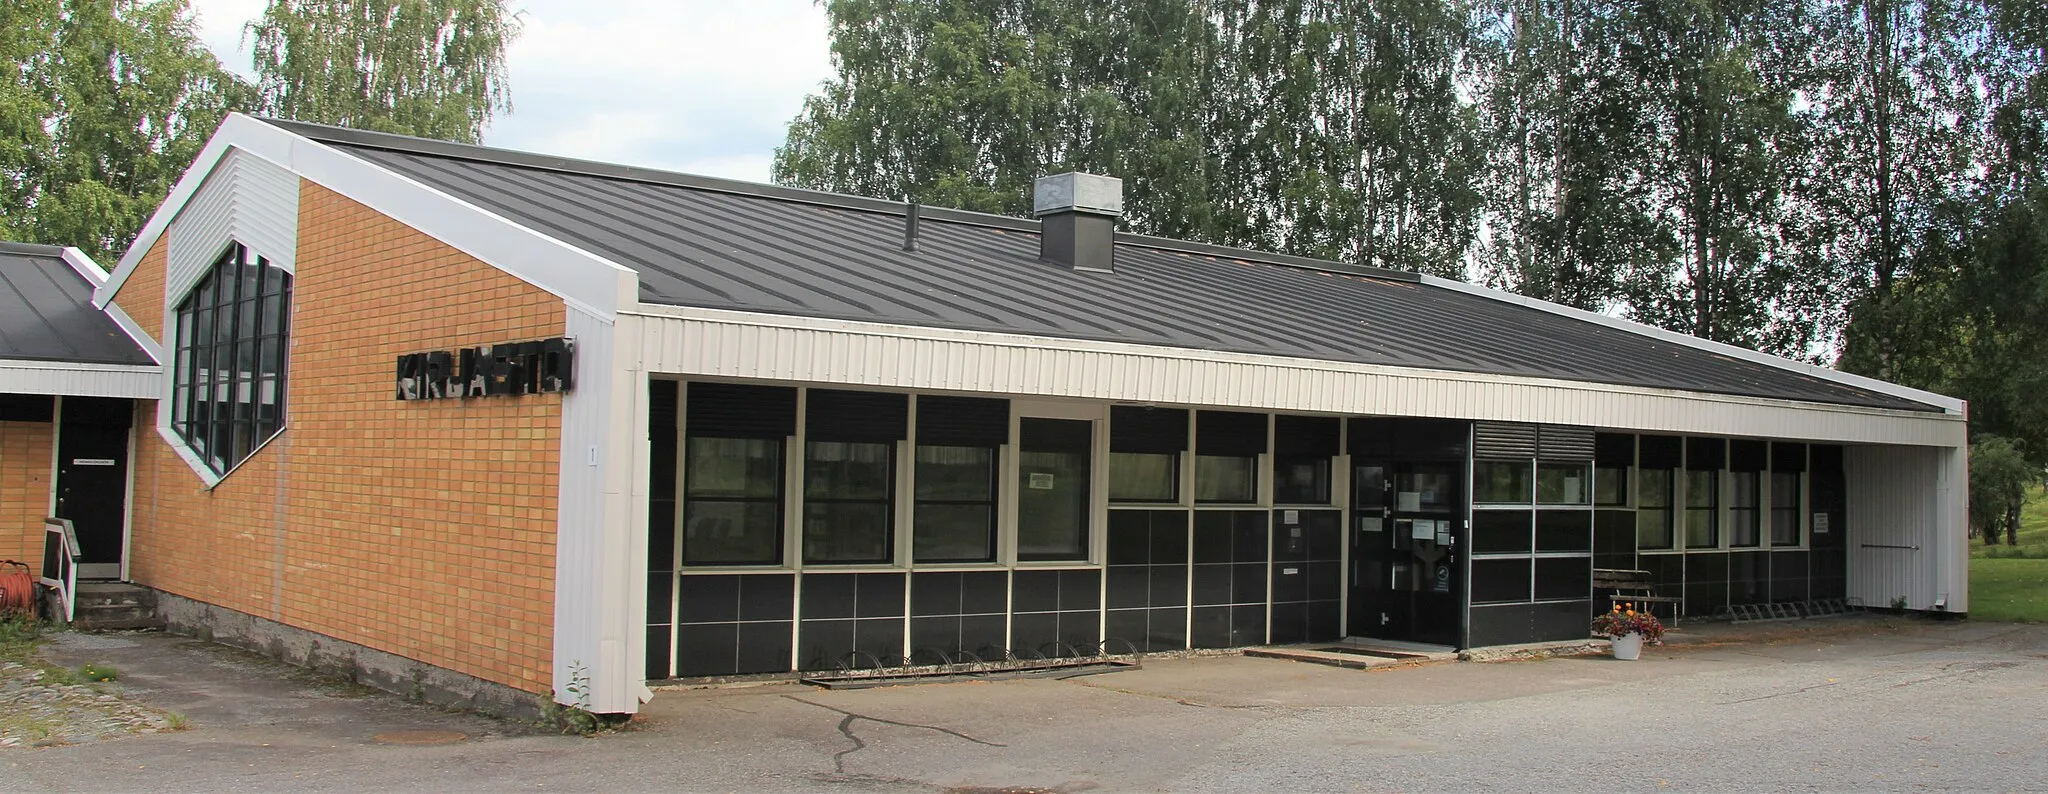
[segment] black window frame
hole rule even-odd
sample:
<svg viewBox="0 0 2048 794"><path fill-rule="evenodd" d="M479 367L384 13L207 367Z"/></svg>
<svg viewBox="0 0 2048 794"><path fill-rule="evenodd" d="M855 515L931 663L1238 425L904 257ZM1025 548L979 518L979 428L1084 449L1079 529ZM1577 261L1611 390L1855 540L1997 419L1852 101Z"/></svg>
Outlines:
<svg viewBox="0 0 2048 794"><path fill-rule="evenodd" d="M684 474L677 519L682 524L678 539L682 565L686 568L733 566L783 566L787 560L790 438L796 434L797 389L792 387L747 385L716 382L688 382L680 403L685 417L685 435L678 464ZM692 453L692 443L701 439L740 440L770 444L775 456L773 495L767 496L704 495L696 478L701 474ZM692 540L697 508L704 503L767 505L773 512L772 537L762 558L703 557Z"/></svg>
<svg viewBox="0 0 2048 794"><path fill-rule="evenodd" d="M1803 487L1804 473L1796 471L1775 471L1770 473L1771 491L1767 511L1771 518L1770 546L1774 548L1795 548L1804 545L1803 510ZM1781 541L1778 530L1782 516L1790 530L1790 541ZM1790 490L1790 505L1780 503L1781 490ZM1791 489L1780 489L1780 478L1791 477Z"/></svg>
<svg viewBox="0 0 2048 794"><path fill-rule="evenodd" d="M1000 446L956 444L920 444L912 446L912 497L911 556L913 564L942 564L987 563L996 561L998 553L1002 459ZM926 506L979 506L987 509L987 525L984 529L987 554L971 557L921 556L918 550L920 539L924 537ZM925 450L941 449L979 450L988 454L987 499L930 498L920 495L918 489L924 484L922 456Z"/></svg>
<svg viewBox="0 0 2048 794"><path fill-rule="evenodd" d="M225 476L283 430L286 423L289 347L294 275L238 243L231 243L173 309L178 331L174 339L172 429L214 476ZM225 392L227 399L214 399Z"/></svg>
<svg viewBox="0 0 2048 794"><path fill-rule="evenodd" d="M896 442L817 439L806 438L804 447L802 499L801 558L805 566L869 565L890 564L894 559L896 527L896 500L898 481L898 446ZM882 516L882 532L878 555L870 557L826 557L813 555L813 507L847 507L879 508ZM815 455L827 445L843 445L849 450L856 446L876 448L883 453L883 460L878 465L883 474L880 498L813 494L813 487L826 469Z"/></svg>
<svg viewBox="0 0 2048 794"><path fill-rule="evenodd" d="M1762 491L1763 485L1763 472L1735 470L1728 472L1728 545L1732 548L1756 548L1763 545L1763 532L1762 517L1764 510ZM1747 497L1749 501L1745 504L1743 482L1746 477L1748 481Z"/></svg>
<svg viewBox="0 0 2048 794"><path fill-rule="evenodd" d="M1701 469L1689 468L1684 470L1687 474L1683 512L1686 518L1683 528L1683 546L1688 550L1721 548L1722 529L1719 514L1723 496L1721 471L1717 469ZM1706 514L1707 537L1704 542L1695 543L1692 535L1693 517L1697 514ZM1695 487L1695 475L1702 475L1706 483L1712 484L1703 503L1698 497L1701 490Z"/></svg>
<svg viewBox="0 0 2048 794"><path fill-rule="evenodd" d="M1638 470L1634 489L1636 513L1636 542L1639 551L1668 551L1678 547L1677 517L1680 510L1676 497L1678 468L1643 468ZM1664 483L1662 504L1652 504L1643 498L1643 487L1659 480ZM1644 537L1645 529L1660 529L1663 543L1646 543ZM1649 518L1658 515L1664 517L1660 527L1645 525Z"/></svg>
<svg viewBox="0 0 2048 794"><path fill-rule="evenodd" d="M782 565L785 545L788 441L784 438L753 436L690 433L684 438L680 464L684 470L681 506L677 516L684 529L680 536L681 562L684 567L748 566ZM693 464L695 459L691 445L698 441L740 441L769 443L775 451L774 496L756 497L720 495L707 495L696 490L699 467ZM769 505L774 513L772 544L768 546L768 556L761 558L722 557L710 559L692 556L693 546L689 539L693 516L699 505L708 504Z"/></svg>

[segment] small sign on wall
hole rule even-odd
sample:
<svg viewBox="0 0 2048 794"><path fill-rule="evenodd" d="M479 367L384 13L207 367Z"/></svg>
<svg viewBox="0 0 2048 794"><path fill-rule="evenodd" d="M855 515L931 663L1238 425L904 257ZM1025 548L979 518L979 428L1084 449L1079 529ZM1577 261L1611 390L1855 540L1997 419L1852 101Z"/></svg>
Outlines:
<svg viewBox="0 0 2048 794"><path fill-rule="evenodd" d="M1830 514L1823 512L1817 512L1812 515L1812 521L1813 533L1817 535L1822 534L1828 534L1830 530Z"/></svg>
<svg viewBox="0 0 2048 794"><path fill-rule="evenodd" d="M78 458L71 461L71 465L78 466L101 466L110 467L118 464L114 459L92 458Z"/></svg>

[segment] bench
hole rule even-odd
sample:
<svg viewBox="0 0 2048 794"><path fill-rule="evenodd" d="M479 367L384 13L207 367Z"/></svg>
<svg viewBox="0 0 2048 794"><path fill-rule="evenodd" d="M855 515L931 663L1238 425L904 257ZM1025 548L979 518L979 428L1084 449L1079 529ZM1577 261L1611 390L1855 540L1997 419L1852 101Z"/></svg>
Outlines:
<svg viewBox="0 0 2048 794"><path fill-rule="evenodd" d="M1617 605L1626 602L1642 603L1645 610L1654 612L1649 605L1658 603L1671 604L1670 625L1676 626L1683 607L1683 597L1656 596L1652 575L1649 571L1617 569L1597 569L1593 570L1592 585L1596 590L1603 589L1615 591L1609 595L1611 603Z"/></svg>

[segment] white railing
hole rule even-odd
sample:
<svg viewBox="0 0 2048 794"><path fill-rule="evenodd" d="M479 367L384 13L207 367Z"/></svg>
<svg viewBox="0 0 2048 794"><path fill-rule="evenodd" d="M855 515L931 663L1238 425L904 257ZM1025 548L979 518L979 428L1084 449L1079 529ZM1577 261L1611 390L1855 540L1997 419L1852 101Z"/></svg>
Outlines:
<svg viewBox="0 0 2048 794"><path fill-rule="evenodd" d="M63 608L63 619L68 625L74 618L77 584L77 562L81 552L72 522L68 519L46 518L41 577L42 584L58 592Z"/></svg>

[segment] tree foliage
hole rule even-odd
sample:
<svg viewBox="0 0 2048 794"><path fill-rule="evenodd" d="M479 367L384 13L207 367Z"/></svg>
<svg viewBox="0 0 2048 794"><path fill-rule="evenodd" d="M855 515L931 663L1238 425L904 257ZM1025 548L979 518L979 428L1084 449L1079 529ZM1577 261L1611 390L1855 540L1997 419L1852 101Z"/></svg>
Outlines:
<svg viewBox="0 0 2048 794"><path fill-rule="evenodd" d="M0 233L8 238L75 246L106 260L122 249L228 111L244 106L252 95L199 43L185 0L22 0L0 6L0 50L14 67L0 77Z"/></svg>
<svg viewBox="0 0 2048 794"><path fill-rule="evenodd" d="M1970 445L1971 480L1969 513L1972 527L1987 544L1995 544L2003 532L2008 545L2017 545L2017 530L2028 487L2040 480L2041 468L2027 461L2026 457L2005 438L1994 435L1983 435Z"/></svg>
<svg viewBox="0 0 2048 794"><path fill-rule="evenodd" d="M506 86L505 49L518 34L517 18L498 0L271 0L262 16L248 24L264 112L283 118L474 143L494 114L510 109Z"/></svg>

